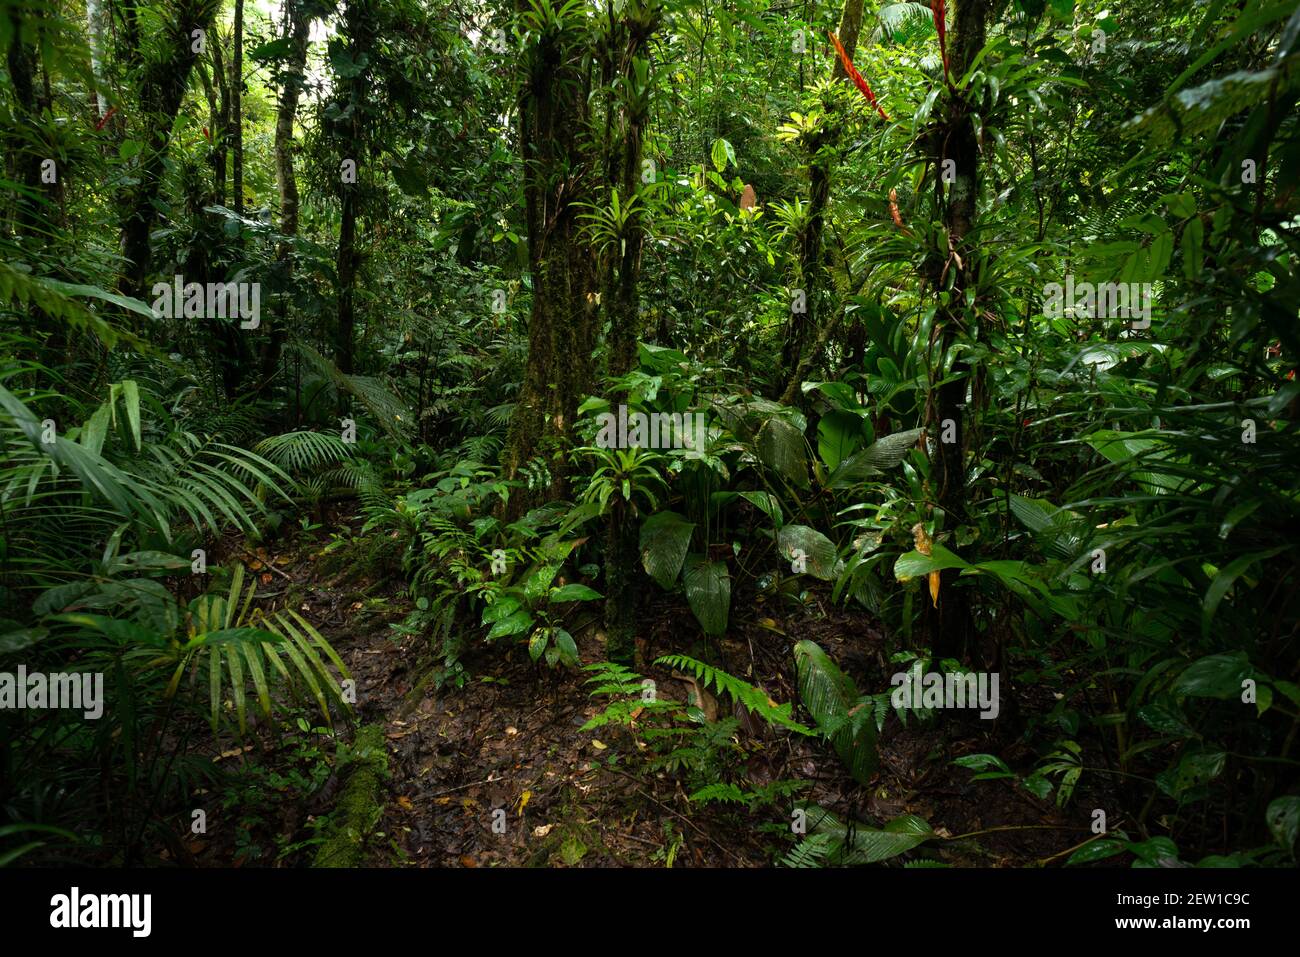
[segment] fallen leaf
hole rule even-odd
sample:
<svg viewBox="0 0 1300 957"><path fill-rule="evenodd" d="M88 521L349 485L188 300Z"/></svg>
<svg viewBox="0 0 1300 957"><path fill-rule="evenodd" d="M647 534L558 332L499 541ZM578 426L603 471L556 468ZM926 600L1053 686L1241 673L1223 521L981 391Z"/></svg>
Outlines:
<svg viewBox="0 0 1300 957"><path fill-rule="evenodd" d="M535 838L543 838L547 836L554 827L554 824L546 824L534 828L532 833Z"/></svg>
<svg viewBox="0 0 1300 957"><path fill-rule="evenodd" d="M397 802L404 810L413 810L413 803L407 796L398 796Z"/></svg>
<svg viewBox="0 0 1300 957"><path fill-rule="evenodd" d="M508 726L505 730L506 735L515 735L518 733L518 729L513 726Z"/></svg>
<svg viewBox="0 0 1300 957"><path fill-rule="evenodd" d="M571 836L565 841L560 850L560 858L567 866L573 866L580 862L589 849L577 836Z"/></svg>
<svg viewBox="0 0 1300 957"><path fill-rule="evenodd" d="M517 806L516 813L521 814L529 801L532 794L531 790L524 790L520 796Z"/></svg>
<svg viewBox="0 0 1300 957"><path fill-rule="evenodd" d="M607 745L606 745L597 739L593 739L591 743L594 748L599 751L607 750Z"/></svg>

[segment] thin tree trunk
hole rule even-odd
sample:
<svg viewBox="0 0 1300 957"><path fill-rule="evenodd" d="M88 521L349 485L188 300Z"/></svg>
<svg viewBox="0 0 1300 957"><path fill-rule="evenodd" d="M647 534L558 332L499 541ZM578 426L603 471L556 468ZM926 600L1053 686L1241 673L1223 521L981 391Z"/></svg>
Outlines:
<svg viewBox="0 0 1300 957"><path fill-rule="evenodd" d="M611 149L610 185L618 188L623 204L632 204L641 188L644 127L648 117L650 83L641 86L637 79L637 67L657 20L655 7L629 2L617 30L611 32L611 58L616 68L611 72L624 81L618 105L611 104L611 113L620 112L612 125L618 130L617 149ZM609 660L632 664L639 592L635 584L640 539L629 503L617 497L610 512L605 551L605 600L606 652ZM621 376L635 368L640 328L639 278L646 231L639 204L632 205L619 244L610 260L610 271L605 284L610 327L608 369L610 376Z"/></svg>
<svg viewBox="0 0 1300 957"><path fill-rule="evenodd" d="M244 210L243 171L243 118L242 114L243 26L244 0L235 0L233 30L233 47L230 85L233 126L232 175L233 208L236 213L242 215Z"/></svg>
<svg viewBox="0 0 1300 957"><path fill-rule="evenodd" d="M818 142L811 147L808 221L799 239L799 262L805 312L791 310L782 349L781 368L786 385L780 396L781 403L792 404L799 395L801 374L812 364L803 360L817 329L821 295L826 285L823 250L826 209L830 196L831 170L828 162L816 156L823 143ZM854 57L862 20L863 0L845 0L837 34L849 58ZM848 81L847 72L837 56L832 67L832 79ZM837 136L841 118L832 114L828 119L828 136ZM820 340L816 352L824 342Z"/></svg>
<svg viewBox="0 0 1300 957"><path fill-rule="evenodd" d="M229 134L231 115L230 89L226 73L221 41L218 31L214 29L209 48L211 54L213 78L217 88L219 103L219 110L214 122L212 133L214 145L213 160L214 192L217 204L224 206L226 202L227 159L229 143Z"/></svg>
<svg viewBox="0 0 1300 957"><path fill-rule="evenodd" d="M217 0L190 0L178 4L178 18L172 22L166 46L169 54L163 59L146 61L137 47L133 55L144 66L139 105L148 125L136 186L128 195L123 208L121 228L121 249L126 264L118 286L122 292L139 297L143 295L151 254L149 236L156 214L154 203L162 184L164 164L173 126L186 90L190 73L197 58L191 32L196 29L210 31Z"/></svg>
<svg viewBox="0 0 1300 957"><path fill-rule="evenodd" d="M286 236L296 236L298 228L299 195L293 161L293 130L299 100L304 80L311 20L303 9L302 0L285 0L285 34L291 41L290 53L282 73L282 85L277 113L274 140L275 171L280 203L281 233ZM262 374L267 380L276 373L286 335L285 324L281 321L273 324L262 359ZM288 241L281 243L276 256L283 266L283 280L287 286L291 276L291 245Z"/></svg>
<svg viewBox="0 0 1300 957"><path fill-rule="evenodd" d="M338 303L335 363L338 369L345 374L353 374L355 365L355 286L358 262L358 255L355 248L357 212L358 202L355 185L347 187L342 200L341 223L337 254L336 267L338 279Z"/></svg>
<svg viewBox="0 0 1300 957"><path fill-rule="evenodd" d="M355 343L356 333L355 286L361 258L356 247L356 232L361 203L359 182L343 182L342 187L340 233L336 256L337 290L337 321L335 347L335 364L342 373L351 374L355 368ZM363 70L340 83L340 92L351 107L351 115L341 136L347 151L340 158L355 161L357 180L365 173L364 134L360 119L366 98L367 73ZM373 39L373 17L364 0L349 0L344 16L345 34L349 39L349 53L354 63L367 52Z"/></svg>
<svg viewBox="0 0 1300 957"><path fill-rule="evenodd" d="M30 44L37 20L34 11L15 5L9 11L11 37L6 56L6 66L17 107L16 118L21 124L32 124L36 120L38 108L36 98L34 52ZM19 236L28 236L38 232L40 220L38 206L32 195L40 191L40 157L27 138L20 132L11 131L8 137L10 175L26 189L16 195L15 230Z"/></svg>
<svg viewBox="0 0 1300 957"><path fill-rule="evenodd" d="M936 135L939 171L946 166L954 172L945 212L945 224L953 253L947 262L936 261L929 278L936 289L946 269L955 277L947 306L939 309L937 324L940 362L947 355L968 321L973 323L975 315L966 313L965 295L972 258L966 242L975 220L979 187L978 142L966 103L955 90L948 90L947 113ZM959 360L932 397L928 432L935 440L937 453L932 461L936 503L944 515L945 527L954 528L966 519L965 445L969 422L965 417L976 413L965 408L969 366ZM957 569L942 571L937 608L927 605L930 642L934 658L965 658L971 647L974 629L965 590L956 586ZM960 0L955 9L954 27L949 36L951 75L960 77L985 43L986 22L991 8L990 0ZM943 442L946 423L956 427L955 441Z"/></svg>
<svg viewBox="0 0 1300 957"><path fill-rule="evenodd" d="M97 118L102 118L107 110L107 104L102 91L104 80L103 66L105 57L104 24L104 15L103 0L86 0L86 11L88 42L90 52L91 72L95 87L93 94L97 112Z"/></svg>

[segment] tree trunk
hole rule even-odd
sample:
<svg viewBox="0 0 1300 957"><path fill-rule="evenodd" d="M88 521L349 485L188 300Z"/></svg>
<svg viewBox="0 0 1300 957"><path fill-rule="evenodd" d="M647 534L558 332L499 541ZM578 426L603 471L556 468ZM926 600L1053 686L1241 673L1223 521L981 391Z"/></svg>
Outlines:
<svg viewBox="0 0 1300 957"><path fill-rule="evenodd" d="M290 53L284 68L274 136L274 162L280 205L280 232L286 236L295 236L298 230L299 196L293 161L293 129L299 100L304 80L311 19L302 8L302 0L287 0L285 7L285 34L291 41ZM286 334L284 321L273 323L262 359L262 375L267 379L274 375L278 366ZM283 282L287 285L291 278L290 243L283 242L276 253L283 268Z"/></svg>
<svg viewBox="0 0 1300 957"><path fill-rule="evenodd" d="M826 285L823 257L823 240L826 212L830 194L831 170L828 162L815 156L823 143L813 144L810 162L809 207L808 221L799 238L799 271L805 311L801 313L791 309L782 349L781 370L786 384L780 396L781 403L792 404L798 399L801 376L811 363L805 360L805 353L818 327L817 320L822 292ZM837 34L850 59L855 55L862 19L863 0L845 0ZM848 81L848 74L837 55L832 68L832 79ZM837 137L841 120L836 113L827 118L828 136Z"/></svg>
<svg viewBox="0 0 1300 957"><path fill-rule="evenodd" d="M164 162L172 131L197 55L192 37L193 29L210 30L218 0L185 0L178 4L176 19L170 23L166 58L146 61L138 47L133 54L144 68L140 94L141 111L146 119L145 146L138 172L138 183L128 194L123 207L121 227L121 250L126 262L119 284L120 291L142 298L150 261L150 233L156 214L154 203L162 185Z"/></svg>
<svg viewBox="0 0 1300 957"><path fill-rule="evenodd" d="M104 15L103 0L86 0L86 13L88 42L90 53L91 73L95 88L93 92L97 118L101 118L107 113L107 104L102 92L104 81L104 73L103 69L105 44L103 28L104 24Z"/></svg>
<svg viewBox="0 0 1300 957"><path fill-rule="evenodd" d="M511 499L511 511L521 511L531 502L561 497L566 493L567 449L579 398L591 381L597 281L592 252L583 235L580 213L593 196L587 107L589 80L584 63L584 29L569 25L542 34L527 50L525 85L521 95L520 130L530 269L534 280L529 330L529 348L523 381L510 426L506 474L513 478L529 460L539 457L545 460L551 482ZM528 12L527 2L516 0L520 13Z"/></svg>
<svg viewBox="0 0 1300 957"><path fill-rule="evenodd" d="M945 225L953 253L947 262L936 261L930 280L937 289L946 268L954 277L947 307L941 307L937 317L941 363L969 321L974 323L975 313L966 314L965 295L972 260L966 240L974 223L979 186L978 142L967 104L956 91L949 89L946 115L936 134L939 171L946 167L954 171L945 212ZM962 416L974 413L966 408L968 366L959 360L932 398L928 431L936 443L937 453L932 461L936 506L943 512L945 528L954 528L966 520L966 497L964 464L967 424ZM957 569L942 571L938 607L927 606L930 644L934 658L965 658L971 649L974 629L965 590L956 586ZM951 76L960 77L983 46L991 0L960 0L955 9L954 27L949 36ZM943 442L946 422L956 427L955 441Z"/></svg>
<svg viewBox="0 0 1300 957"><path fill-rule="evenodd" d="M342 202L341 223L336 262L338 293L337 332L335 354L335 366L345 374L353 374L355 366L354 344L355 340L355 289L358 261L356 246L356 226L358 201L355 184L346 187Z"/></svg>
<svg viewBox="0 0 1300 957"><path fill-rule="evenodd" d="M614 67L608 80L618 77L623 81L621 94L610 110L618 114L612 126L617 132L611 145L609 183L618 189L623 204L632 204L619 243L610 259L605 295L610 325L608 371L611 376L621 376L635 368L640 330L639 276L646 231L639 204L633 202L640 193L644 131L649 109L648 63L641 57L657 21L655 8L629 3L624 9L624 18L611 33L610 58ZM639 593L634 581L639 557L638 530L630 506L620 497L611 508L605 546L605 603L606 653L609 660L632 665ZM645 86L638 83L638 61L645 66Z"/></svg>
<svg viewBox="0 0 1300 957"><path fill-rule="evenodd" d="M214 121L212 132L214 145L213 158L214 192L217 204L224 206L226 201L227 156L229 144L231 108L229 85L226 73L220 37L215 29L209 48L212 60L213 76L219 96L219 109Z"/></svg>
<svg viewBox="0 0 1300 957"><path fill-rule="evenodd" d="M233 30L233 47L230 84L233 119L232 182L233 198L233 210L242 216L244 209L243 174L243 119L242 115L243 25L244 0L235 0Z"/></svg>
<svg viewBox="0 0 1300 957"><path fill-rule="evenodd" d="M12 34L6 55L6 66L17 108L15 117L21 125L34 123L39 112L36 99L34 51L30 45L37 22L35 11L15 5L8 12ZM15 232L21 236L30 236L39 231L40 215L37 203L32 197L41 191L40 174L41 159L30 140L18 132L10 131L8 147L10 176L25 188L15 196Z"/></svg>
<svg viewBox="0 0 1300 957"><path fill-rule="evenodd" d="M365 171L364 134L360 117L366 101L367 73L363 70L354 76L340 80L339 90L352 112L342 132L342 141L346 150L339 158L355 161L355 183L342 180L341 223L336 262L337 282L337 321L335 347L335 364L342 373L351 374L355 371L355 286L361 258L356 247L356 232L361 203L359 180ZM349 39L349 55L354 63L368 51L373 40L373 17L365 0L349 0L344 17L345 34Z"/></svg>

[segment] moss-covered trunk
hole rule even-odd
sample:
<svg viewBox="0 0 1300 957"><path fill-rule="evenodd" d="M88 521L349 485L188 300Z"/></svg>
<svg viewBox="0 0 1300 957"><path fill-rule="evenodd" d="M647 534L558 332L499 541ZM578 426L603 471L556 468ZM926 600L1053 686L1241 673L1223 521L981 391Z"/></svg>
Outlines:
<svg viewBox="0 0 1300 957"><path fill-rule="evenodd" d="M798 254L800 287L803 292L804 311L798 313L791 308L782 348L780 382L786 383L779 399L784 403L793 403L799 395L800 380L815 360L815 354L824 343L824 339L817 338L817 349L809 349L818 329L821 298L826 285L823 249L825 222L831 189L831 170L829 160L816 154L823 144L820 140L813 147L809 162L809 216L800 235ZM850 59L854 57L862 20L863 0L845 0L837 35ZM847 80L849 75L837 56L832 69L832 79ZM841 118L834 114L828 118L828 137L836 136Z"/></svg>
<svg viewBox="0 0 1300 957"><path fill-rule="evenodd" d="M525 52L526 76L521 94L519 135L523 161L525 212L533 290L525 374L510 426L506 472L513 478L530 459L542 458L551 480L512 499L512 510L520 511L535 502L563 496L566 492L567 454L578 401L591 382L598 302L595 259L583 233L580 215L594 196L588 129L588 100L590 73L583 26L574 17L543 29Z"/></svg>
<svg viewBox="0 0 1300 957"><path fill-rule="evenodd" d="M975 221L979 182L978 140L967 103L959 91L949 89L945 118L935 136L941 190L944 168L953 171L943 219L952 252L945 261L936 260L928 278L937 289L945 273L954 277L946 306L941 306L936 318L941 357L946 356L962 334L975 320L975 310L966 308L965 295L970 279L969 237ZM969 368L959 359L931 397L928 432L937 445L932 464L933 493L937 508L944 513L944 527L951 530L967 519L964 457L971 410L966 408ZM974 630L965 590L956 586L958 569L942 571L937 607L927 606L929 640L935 658L965 658L971 648ZM961 0L954 12L954 25L949 37L950 71L953 80L960 78L984 44L991 0Z"/></svg>

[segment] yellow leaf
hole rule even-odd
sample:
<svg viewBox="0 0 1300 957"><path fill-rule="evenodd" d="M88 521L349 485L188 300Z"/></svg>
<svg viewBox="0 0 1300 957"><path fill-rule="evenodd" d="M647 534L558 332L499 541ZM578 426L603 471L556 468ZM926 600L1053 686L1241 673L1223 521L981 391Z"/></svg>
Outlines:
<svg viewBox="0 0 1300 957"><path fill-rule="evenodd" d="M940 589L940 572L936 570L929 573L929 585L933 606L937 608L937 601Z"/></svg>
<svg viewBox="0 0 1300 957"><path fill-rule="evenodd" d="M520 796L517 808L517 813L522 813L530 799L532 794L531 790L524 790Z"/></svg>

